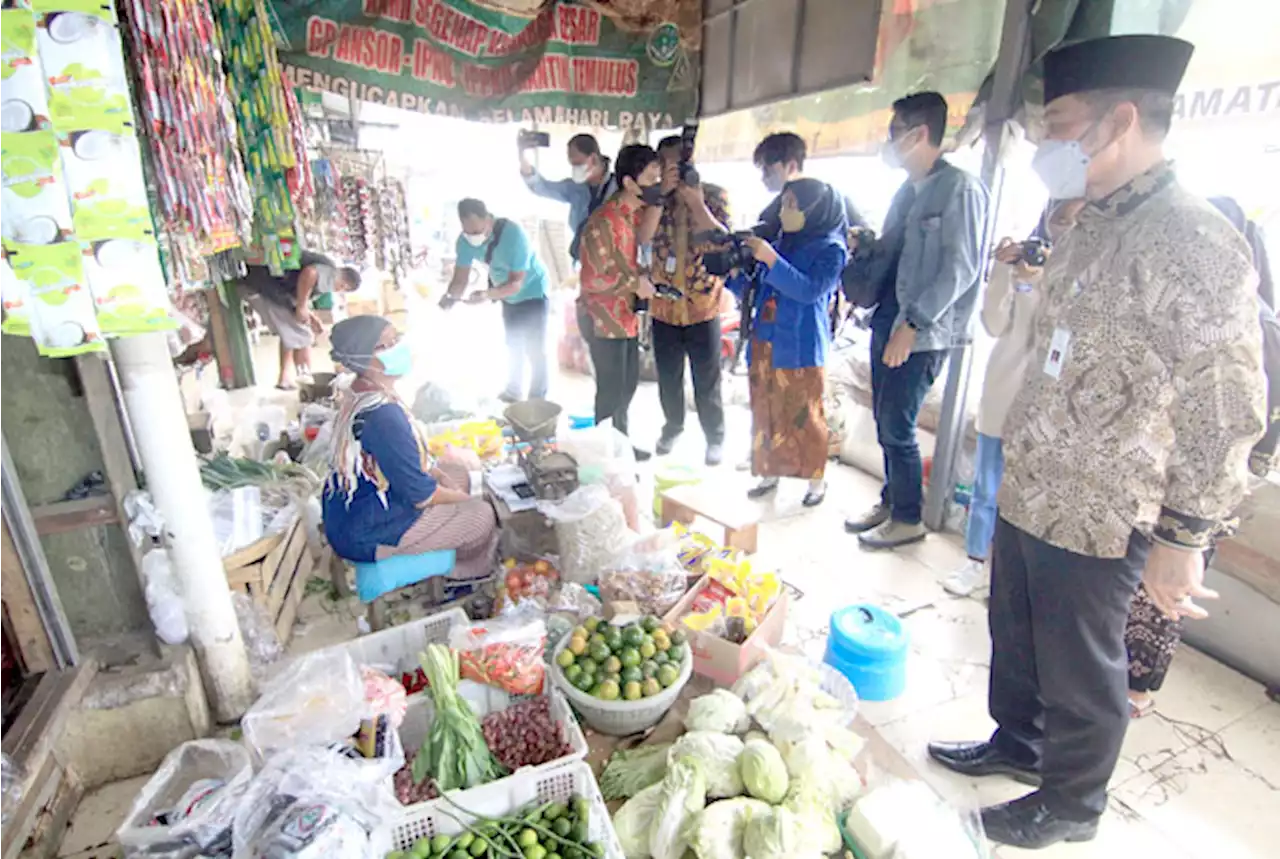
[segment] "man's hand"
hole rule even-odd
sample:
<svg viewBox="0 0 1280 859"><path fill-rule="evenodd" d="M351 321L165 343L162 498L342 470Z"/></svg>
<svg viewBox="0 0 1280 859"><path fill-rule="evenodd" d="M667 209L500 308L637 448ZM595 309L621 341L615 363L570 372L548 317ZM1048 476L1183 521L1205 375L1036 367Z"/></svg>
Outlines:
<svg viewBox="0 0 1280 859"><path fill-rule="evenodd" d="M902 365L909 359L916 337L916 329L904 323L893 332L883 354L882 361L888 368L896 368Z"/></svg>
<svg viewBox="0 0 1280 859"><path fill-rule="evenodd" d="M441 298L438 307L443 310L449 310L452 306L458 302L457 297L447 293Z"/></svg>
<svg viewBox="0 0 1280 859"><path fill-rule="evenodd" d="M694 211L699 211L705 207L705 193L701 185L691 185L679 183L676 190L676 196L680 200L689 208Z"/></svg>
<svg viewBox="0 0 1280 859"><path fill-rule="evenodd" d="M1042 268L1028 265L1023 258L1023 250L1022 243L1006 236L998 244L993 255L997 262L1013 265L1015 276L1020 282L1029 283L1037 279L1042 271Z"/></svg>
<svg viewBox="0 0 1280 859"><path fill-rule="evenodd" d="M664 194L668 194L677 189L679 185L679 164L669 164L663 166L661 185Z"/></svg>
<svg viewBox="0 0 1280 859"><path fill-rule="evenodd" d="M308 314L308 322L310 329L314 335L318 336L323 333L324 327L319 318L314 314Z"/></svg>
<svg viewBox="0 0 1280 859"><path fill-rule="evenodd" d="M647 300L651 299L656 295L656 291L650 279L642 276L636 290L636 295L641 299Z"/></svg>
<svg viewBox="0 0 1280 859"><path fill-rule="evenodd" d="M772 268L778 259L778 254L771 244L762 238L753 236L743 239L750 249L754 258L768 267Z"/></svg>
<svg viewBox="0 0 1280 859"><path fill-rule="evenodd" d="M488 303L491 299L487 290L479 290L471 293L465 300L467 304L475 305Z"/></svg>
<svg viewBox="0 0 1280 859"><path fill-rule="evenodd" d="M1153 603L1167 616L1174 619L1185 617L1200 619L1208 617L1208 612L1195 603L1194 599L1218 599L1218 593L1204 586L1204 556L1200 550L1179 548L1155 541L1151 547L1143 573L1143 584Z"/></svg>

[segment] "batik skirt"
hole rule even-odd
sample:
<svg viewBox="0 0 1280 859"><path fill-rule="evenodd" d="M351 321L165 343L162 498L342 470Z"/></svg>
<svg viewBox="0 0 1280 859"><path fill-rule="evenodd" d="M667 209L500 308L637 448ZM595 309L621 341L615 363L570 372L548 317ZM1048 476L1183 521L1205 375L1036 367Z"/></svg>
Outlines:
<svg viewBox="0 0 1280 859"><path fill-rule="evenodd" d="M752 473L761 477L789 477L815 480L823 477L828 454L828 429L824 409L824 373L822 368L777 369L772 364L772 343L756 339L752 342L749 382L753 429Z"/></svg>

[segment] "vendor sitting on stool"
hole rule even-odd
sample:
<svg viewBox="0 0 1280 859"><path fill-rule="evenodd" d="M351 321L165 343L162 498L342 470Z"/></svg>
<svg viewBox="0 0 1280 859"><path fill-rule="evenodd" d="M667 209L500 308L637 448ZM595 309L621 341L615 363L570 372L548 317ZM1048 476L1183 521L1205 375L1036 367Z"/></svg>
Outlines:
<svg viewBox="0 0 1280 859"><path fill-rule="evenodd" d="M454 549L457 561L450 578L461 581L486 577L493 571L498 533L495 515L489 503L470 496L468 467L463 461L437 462L429 455L426 439L394 389L395 381L408 373L412 362L409 346L385 317L360 315L340 322L331 331L332 360L358 376L342 397L333 428L330 467L323 494L323 514L326 537L338 556L354 562L372 562L395 556Z"/></svg>

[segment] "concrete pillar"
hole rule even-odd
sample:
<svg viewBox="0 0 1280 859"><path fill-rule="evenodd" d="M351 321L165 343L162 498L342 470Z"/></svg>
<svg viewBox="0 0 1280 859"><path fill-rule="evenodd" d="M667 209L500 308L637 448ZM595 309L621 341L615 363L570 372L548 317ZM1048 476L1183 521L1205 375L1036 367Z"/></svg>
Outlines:
<svg viewBox="0 0 1280 859"><path fill-rule="evenodd" d="M252 701L252 686L246 649L240 633L211 520L165 335L145 334L112 341L111 348L118 369L123 396L137 444L147 488L166 524L171 562L181 586L186 616L207 694L217 722L237 721Z"/></svg>

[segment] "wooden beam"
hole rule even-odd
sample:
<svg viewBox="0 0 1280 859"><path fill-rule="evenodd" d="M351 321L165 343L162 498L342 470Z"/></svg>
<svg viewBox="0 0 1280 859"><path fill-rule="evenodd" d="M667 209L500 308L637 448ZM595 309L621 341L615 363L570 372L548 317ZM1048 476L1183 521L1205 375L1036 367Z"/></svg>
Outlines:
<svg viewBox="0 0 1280 859"><path fill-rule="evenodd" d="M36 674L56 669L51 643L39 614L19 556L13 545L7 521L3 521L3 538L0 547L0 570L2 577L3 600L24 667L29 674Z"/></svg>
<svg viewBox="0 0 1280 859"><path fill-rule="evenodd" d="M41 505L30 508L31 515L35 523L37 534L44 536L81 530L120 522L116 501L110 494L92 496L87 498Z"/></svg>

